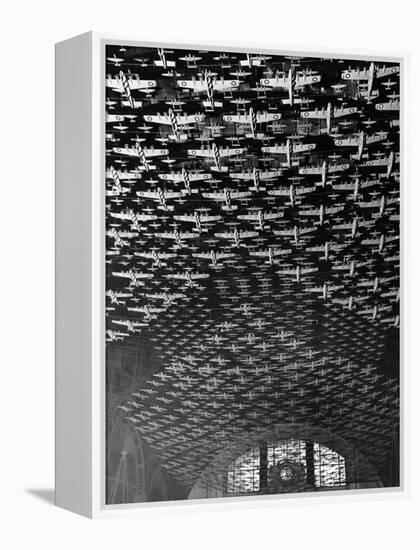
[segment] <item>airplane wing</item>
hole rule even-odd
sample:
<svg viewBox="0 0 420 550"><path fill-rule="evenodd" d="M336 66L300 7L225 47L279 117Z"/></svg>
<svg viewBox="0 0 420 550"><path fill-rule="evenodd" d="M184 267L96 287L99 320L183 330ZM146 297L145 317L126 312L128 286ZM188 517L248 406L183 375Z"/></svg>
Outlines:
<svg viewBox="0 0 420 550"><path fill-rule="evenodd" d="M137 78L127 77L128 82L130 90L148 91L151 89L156 88L157 82L153 80L141 80ZM119 78L106 78L106 87L112 88L112 89L121 93L125 93L125 89L122 80Z"/></svg>
<svg viewBox="0 0 420 550"><path fill-rule="evenodd" d="M318 246L308 247L305 249L309 252L323 252L325 250L325 246L323 245L316 245Z"/></svg>
<svg viewBox="0 0 420 550"><path fill-rule="evenodd" d="M340 138L334 140L334 145L339 146L358 146L360 142L360 140L359 136L352 136L350 137Z"/></svg>
<svg viewBox="0 0 420 550"><path fill-rule="evenodd" d="M169 154L169 150L167 149L155 149L153 148L149 149L145 149L144 147L143 151L146 157L154 157L158 156L167 155Z"/></svg>
<svg viewBox="0 0 420 550"><path fill-rule="evenodd" d="M283 213L281 212L266 212L268 213L264 213L263 216L264 220L270 220L277 219L283 217Z"/></svg>
<svg viewBox="0 0 420 550"><path fill-rule="evenodd" d="M347 169L350 168L350 164L346 163L345 164L329 165L328 168L328 172L331 173L342 171Z"/></svg>
<svg viewBox="0 0 420 550"><path fill-rule="evenodd" d="M267 123L273 121L280 120L281 118L281 114L279 113L270 113L267 112L263 113L256 114L256 119L258 123Z"/></svg>
<svg viewBox="0 0 420 550"><path fill-rule="evenodd" d="M259 214L257 213L249 214L237 215L238 220L239 219L250 220L258 220L259 218Z"/></svg>
<svg viewBox="0 0 420 550"><path fill-rule="evenodd" d="M156 233L156 236L162 238L176 239L177 237L175 233L173 232L163 232L159 233ZM196 238L197 234L196 233L188 232L183 232L179 234L179 235L181 239ZM188 218L188 220L183 220L186 221L191 221L192 218Z"/></svg>
<svg viewBox="0 0 420 550"><path fill-rule="evenodd" d="M157 87L157 82L154 80L143 80L136 78L127 77L128 82L131 90L149 90Z"/></svg>
<svg viewBox="0 0 420 550"><path fill-rule="evenodd" d="M110 215L115 218L125 220L129 220L130 218L131 217L127 214L123 213L116 213L110 212Z"/></svg>
<svg viewBox="0 0 420 550"><path fill-rule="evenodd" d="M138 191L136 192L137 196L138 196L150 199L158 199L160 198L160 194L156 191Z"/></svg>
<svg viewBox="0 0 420 550"><path fill-rule="evenodd" d="M263 172L257 172L257 173L261 180L265 181L267 180L274 179L282 175L283 172L278 170L273 170L275 171Z"/></svg>
<svg viewBox="0 0 420 550"><path fill-rule="evenodd" d="M294 193L297 195L303 195L314 191L315 189L315 187L298 187L294 189Z"/></svg>
<svg viewBox="0 0 420 550"><path fill-rule="evenodd" d="M333 116L334 118L338 118L351 115L357 113L358 109L355 107L342 107L338 108L334 108L333 112Z"/></svg>
<svg viewBox="0 0 420 550"><path fill-rule="evenodd" d="M207 273L192 273L191 275L191 279L201 279L208 278L210 275Z"/></svg>
<svg viewBox="0 0 420 550"><path fill-rule="evenodd" d="M384 66L382 67L377 69L376 74L377 78L381 78L399 73L400 71L400 66L398 65L396 66L388 67Z"/></svg>
<svg viewBox="0 0 420 550"><path fill-rule="evenodd" d="M116 153L130 156L134 156L138 157L138 152L135 150L137 149L126 147L123 148L119 147L113 147L112 151Z"/></svg>
<svg viewBox="0 0 420 550"><path fill-rule="evenodd" d="M232 231L233 232L229 232L215 233L215 235L217 238L221 238L230 239L234 237L234 232Z"/></svg>
<svg viewBox="0 0 420 550"><path fill-rule="evenodd" d="M205 222L216 221L221 220L221 216L217 215L212 215L202 214L204 215L200 215L200 221Z"/></svg>
<svg viewBox="0 0 420 550"><path fill-rule="evenodd" d="M296 77L296 81L295 85L296 87L300 87L317 83L321 81L321 77L320 75L312 74L305 74L301 75L297 75Z"/></svg>
<svg viewBox="0 0 420 550"><path fill-rule="evenodd" d="M260 234L258 232L250 231L241 231L239 235L242 238L247 238L257 236Z"/></svg>
<svg viewBox="0 0 420 550"><path fill-rule="evenodd" d="M220 157L227 157L235 155L242 154L247 149L243 148L237 148L235 149L220 149L219 151Z"/></svg>
<svg viewBox="0 0 420 550"><path fill-rule="evenodd" d="M386 166L388 162L388 159L386 158L381 158L383 159L379 159L369 160L361 164L359 165L363 167L374 166Z"/></svg>
<svg viewBox="0 0 420 550"><path fill-rule="evenodd" d="M171 120L169 116L167 115L146 115L143 117L145 121L152 123L158 124L162 124L171 125Z"/></svg>
<svg viewBox="0 0 420 550"><path fill-rule="evenodd" d="M252 256L262 257L269 256L269 251L267 250L263 250L265 251L251 251L248 253ZM273 253L274 255L274 250Z"/></svg>
<svg viewBox="0 0 420 550"><path fill-rule="evenodd" d="M201 258L208 259L212 256L210 252L204 252L200 253L193 253L192 256L197 258Z"/></svg>
<svg viewBox="0 0 420 550"><path fill-rule="evenodd" d="M371 77L371 73L369 69L359 70L350 69L350 70L343 71L341 74L341 78L345 80L367 80Z"/></svg>
<svg viewBox="0 0 420 550"><path fill-rule="evenodd" d="M186 274L182 273L176 273L174 274L167 274L166 277L175 279L179 279L181 280L186 278Z"/></svg>
<svg viewBox="0 0 420 550"><path fill-rule="evenodd" d="M231 194L231 198L236 199L246 198L252 195L252 193L251 192L243 191L244 192L238 191L231 191L230 196Z"/></svg>
<svg viewBox="0 0 420 550"><path fill-rule="evenodd" d="M140 179L142 178L142 174L138 172L130 172L124 171L126 172L117 171L117 175L120 180L129 180ZM114 179L112 173L108 170L106 174L106 177Z"/></svg>
<svg viewBox="0 0 420 550"><path fill-rule="evenodd" d="M136 217L138 221L147 221L154 220L158 219L158 216L153 214L138 214L140 213L136 214Z"/></svg>
<svg viewBox="0 0 420 550"><path fill-rule="evenodd" d="M312 150L316 148L316 144L314 143L304 144L298 143L293 145L293 153L299 153Z"/></svg>
<svg viewBox="0 0 420 550"><path fill-rule="evenodd" d="M366 144L369 145L373 143L379 142L385 140L387 136L387 133L382 133L384 134L376 134L370 135L366 137Z"/></svg>
<svg viewBox="0 0 420 550"><path fill-rule="evenodd" d="M245 115L224 115L222 119L226 122L235 122L239 124L251 124L252 120L248 113ZM259 123L270 122L274 120L281 120L281 113L257 113L255 116L257 122Z"/></svg>
<svg viewBox="0 0 420 550"><path fill-rule="evenodd" d="M310 216L319 216L320 212L320 210L318 209L311 209L309 210L303 210L299 212L299 215Z"/></svg>
<svg viewBox="0 0 420 550"><path fill-rule="evenodd" d="M112 275L118 277L131 278L131 275L129 273L123 272L112 272Z"/></svg>
<svg viewBox="0 0 420 550"><path fill-rule="evenodd" d="M236 80L230 79L231 80L219 79L217 80L213 80L212 85L213 85L213 89L217 91L223 91L227 89L233 89L238 87L240 83Z"/></svg>
<svg viewBox="0 0 420 550"><path fill-rule="evenodd" d="M193 115L181 115L175 116L175 120L179 126L183 126L191 124L203 122L205 119L204 115L197 114ZM171 125L173 121L169 115L145 115L144 120L148 122L160 124Z"/></svg>
<svg viewBox="0 0 420 550"><path fill-rule="evenodd" d="M182 126L192 124L203 122L205 121L205 115L196 114L194 115L180 115L176 117L177 123Z"/></svg>
<svg viewBox="0 0 420 550"><path fill-rule="evenodd" d="M183 196L183 194L182 192L170 191L165 191L164 194L165 198L172 199L174 199L179 198Z"/></svg>
<svg viewBox="0 0 420 550"><path fill-rule="evenodd" d="M324 119L325 119L329 116L326 109L316 109L314 110L302 111L300 114L301 118Z"/></svg>
<svg viewBox="0 0 420 550"><path fill-rule="evenodd" d="M376 245L380 243L380 239L365 239L361 241L361 244L366 245Z"/></svg>
<svg viewBox="0 0 420 550"><path fill-rule="evenodd" d="M329 214L332 213L336 213L342 211L344 208L344 206L339 206L335 207L326 207L325 209L325 213Z"/></svg>
<svg viewBox="0 0 420 550"><path fill-rule="evenodd" d="M241 114L237 115L223 115L223 119L225 122L234 123L249 124L251 123L251 119L249 115L247 114Z"/></svg>
<svg viewBox="0 0 420 550"><path fill-rule="evenodd" d="M153 258L153 254L150 252L135 252L134 254L137 256L145 258Z"/></svg>
<svg viewBox="0 0 420 550"><path fill-rule="evenodd" d="M159 178L166 181L172 181L177 183L179 182L183 182L184 178L183 174L159 174ZM188 179L191 181L197 181L209 179L211 178L211 174L207 173L188 173Z"/></svg>
<svg viewBox="0 0 420 550"><path fill-rule="evenodd" d="M275 88L288 89L290 85L290 79L284 75L285 76L279 77L281 76L274 78L264 78L260 79L260 84L264 86L267 86Z"/></svg>
<svg viewBox="0 0 420 550"><path fill-rule="evenodd" d="M113 152L120 154L131 156L139 157L139 152L136 148L132 147L131 148L127 147L113 147ZM146 157L153 157L165 155L169 154L169 149L147 149L143 148L142 151Z"/></svg>
<svg viewBox="0 0 420 550"><path fill-rule="evenodd" d="M202 195L204 198L208 198L216 200L225 200L226 196L224 192L210 192L208 193L202 193Z"/></svg>
<svg viewBox="0 0 420 550"><path fill-rule="evenodd" d="M178 86L185 89L191 89L197 92L203 92L207 91L207 83L203 80L177 80L177 86Z"/></svg>
<svg viewBox="0 0 420 550"><path fill-rule="evenodd" d="M322 174L323 169L322 166L309 166L305 167L299 168L299 174L314 174L312 175Z"/></svg>
<svg viewBox="0 0 420 550"><path fill-rule="evenodd" d="M268 194L274 196L290 196L291 191L290 188L291 187L282 187L282 188L270 190L267 191Z"/></svg>
<svg viewBox="0 0 420 550"><path fill-rule="evenodd" d="M278 145L263 147L262 146L261 151L266 153L277 154L286 154L288 150L288 149L287 145L280 145L276 144Z"/></svg>
<svg viewBox="0 0 420 550"><path fill-rule="evenodd" d="M176 254L168 253L163 253L159 252L158 255L158 257L164 259L168 259L176 257Z"/></svg>
<svg viewBox="0 0 420 550"><path fill-rule="evenodd" d="M208 88L206 81L202 80L178 80L177 83L178 86L185 89L191 89L197 92L207 92ZM223 91L229 89L237 88L239 85L239 81L235 80L213 79L211 85L215 91Z"/></svg>
<svg viewBox="0 0 420 550"><path fill-rule="evenodd" d="M214 153L212 149L188 149L186 153L190 156L200 157L212 159L214 158Z"/></svg>
<svg viewBox="0 0 420 550"><path fill-rule="evenodd" d="M233 257L236 255L232 253L218 253L220 252L216 253L216 258L224 259Z"/></svg>
<svg viewBox="0 0 420 550"><path fill-rule="evenodd" d="M190 214L186 214L184 215L174 215L174 219L178 221L187 221L185 222L195 221L195 216Z"/></svg>
<svg viewBox="0 0 420 550"><path fill-rule="evenodd" d="M291 253L291 249L280 249L272 248L271 253L274 257L275 256ZM268 257L270 253L268 249L264 250L258 251L250 251L249 254L253 256L265 257L266 256Z"/></svg>

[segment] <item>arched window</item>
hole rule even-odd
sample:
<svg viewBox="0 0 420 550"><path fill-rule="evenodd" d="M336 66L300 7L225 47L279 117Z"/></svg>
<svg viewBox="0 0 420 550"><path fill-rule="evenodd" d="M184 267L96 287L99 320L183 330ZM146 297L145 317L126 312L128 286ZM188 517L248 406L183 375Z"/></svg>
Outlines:
<svg viewBox="0 0 420 550"><path fill-rule="evenodd" d="M346 472L345 459L335 451L319 443L300 439L285 439L282 440L264 443L247 451L228 465L225 490L226 495L245 494L291 492L320 490L325 489L342 488L346 486Z"/></svg>

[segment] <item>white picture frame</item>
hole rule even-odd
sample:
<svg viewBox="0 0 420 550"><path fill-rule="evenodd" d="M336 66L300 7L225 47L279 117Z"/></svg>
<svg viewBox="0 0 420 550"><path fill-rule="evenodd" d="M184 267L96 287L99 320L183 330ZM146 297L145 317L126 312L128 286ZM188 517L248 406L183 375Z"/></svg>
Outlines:
<svg viewBox="0 0 420 550"><path fill-rule="evenodd" d="M206 506L238 507L251 502L253 506L277 506L303 499L314 502L327 498L332 502L345 498L359 500L365 499L400 498L409 494L408 433L408 361L404 354L407 344L406 276L404 246L402 246L401 371L401 399L400 418L401 428L400 461L401 486L396 488L370 489L345 491L338 495L334 492L269 495L262 497L237 497L222 499L105 505L105 205L104 180L105 160L104 47L108 44L219 50L230 52L327 56L397 62L401 64L402 103L401 118L401 233L404 240L409 192L405 140L407 55L384 55L372 52L310 51L306 48L264 45L261 49L241 44L170 44L158 41L154 43L102 33L90 32L56 44L56 505L91 518L99 518L139 513L143 508Z"/></svg>

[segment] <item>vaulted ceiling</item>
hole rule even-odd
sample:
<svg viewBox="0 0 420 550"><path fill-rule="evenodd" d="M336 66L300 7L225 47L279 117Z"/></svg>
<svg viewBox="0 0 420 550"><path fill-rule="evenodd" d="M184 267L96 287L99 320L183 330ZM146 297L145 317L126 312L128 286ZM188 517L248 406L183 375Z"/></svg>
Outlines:
<svg viewBox="0 0 420 550"><path fill-rule="evenodd" d="M117 416L134 429L166 470L180 483L190 488L221 450L252 433L282 424L316 425L347 441L386 479L392 440L399 423L399 64L384 62L219 52L108 46L106 52L106 223L108 420Z"/></svg>

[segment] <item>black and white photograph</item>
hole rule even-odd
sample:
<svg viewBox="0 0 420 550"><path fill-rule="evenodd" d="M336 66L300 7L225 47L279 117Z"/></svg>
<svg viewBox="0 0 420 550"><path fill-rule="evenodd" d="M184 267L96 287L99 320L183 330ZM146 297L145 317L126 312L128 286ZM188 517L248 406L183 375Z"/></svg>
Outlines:
<svg viewBox="0 0 420 550"><path fill-rule="evenodd" d="M2 120L2 330L1 363L5 377L0 401L3 445L0 547L9 550L138 550L251 550L292 548L296 550L417 550L420 500L419 358L420 290L420 186L417 181L420 143L420 43L415 3L387 4L380 0L278 2L274 0L227 2L108 0L17 0L2 5L3 84L1 88Z"/></svg>
<svg viewBox="0 0 420 550"><path fill-rule="evenodd" d="M111 42L106 45L104 74L106 247L106 504L118 504L400 487L400 194L400 63L390 60L310 56L141 46Z"/></svg>

